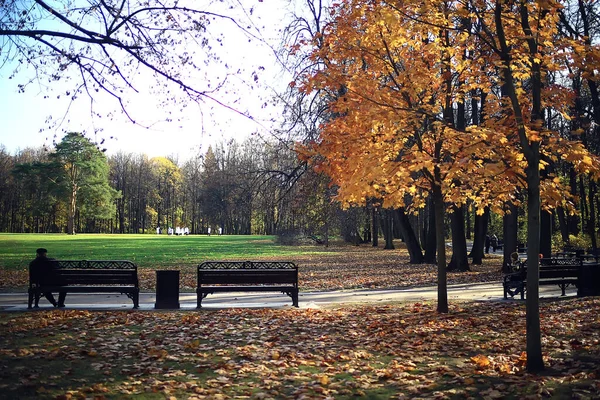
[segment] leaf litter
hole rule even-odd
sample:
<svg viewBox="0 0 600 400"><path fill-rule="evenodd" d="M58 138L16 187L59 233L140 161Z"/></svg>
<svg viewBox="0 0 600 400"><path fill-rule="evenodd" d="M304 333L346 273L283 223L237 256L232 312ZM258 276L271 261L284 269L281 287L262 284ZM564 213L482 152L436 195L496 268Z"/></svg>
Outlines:
<svg viewBox="0 0 600 400"><path fill-rule="evenodd" d="M0 313L0 398L94 399L149 398L197 399L347 399L360 397L441 399L476 398L490 399L505 398L571 398L592 399L600 397L600 297L542 300L541 311L544 359L548 369L538 376L526 373L525 308L521 302L454 302L446 315L436 313L434 303L424 303L348 306L323 309L226 309L214 311L110 311L50 310L33 313Z"/></svg>

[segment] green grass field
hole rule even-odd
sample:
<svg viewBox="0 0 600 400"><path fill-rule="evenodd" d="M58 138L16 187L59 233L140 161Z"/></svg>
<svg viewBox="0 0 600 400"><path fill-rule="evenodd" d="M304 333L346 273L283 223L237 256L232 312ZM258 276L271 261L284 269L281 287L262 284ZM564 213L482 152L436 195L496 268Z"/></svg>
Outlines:
<svg viewBox="0 0 600 400"><path fill-rule="evenodd" d="M76 235L54 234L0 234L0 268L8 270L24 269L35 256L35 250L40 247L48 248L48 257L60 259L82 259L89 260L96 259L129 260L135 263L141 268L153 268L169 266L191 266L207 260L257 259L263 257L293 257L299 255L313 254L325 251L323 247L313 246L284 246L276 244L274 236L210 236L201 235L179 236L155 235L131 235L81 234Z"/></svg>

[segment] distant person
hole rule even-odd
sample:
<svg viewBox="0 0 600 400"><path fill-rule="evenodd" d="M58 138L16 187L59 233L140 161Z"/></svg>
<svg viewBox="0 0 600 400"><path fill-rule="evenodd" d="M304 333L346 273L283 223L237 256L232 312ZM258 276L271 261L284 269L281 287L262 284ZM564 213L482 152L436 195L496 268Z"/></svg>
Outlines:
<svg viewBox="0 0 600 400"><path fill-rule="evenodd" d="M47 257L47 250L44 248L38 248L36 251L36 257L29 265L30 274L34 283L39 284L58 284L55 272L55 263L51 262L56 260L55 259ZM53 294L50 292L42 293L54 307L65 307L66 292L59 292L58 303L54 298ZM35 303L35 308L39 307L39 297L36 296Z"/></svg>
<svg viewBox="0 0 600 400"><path fill-rule="evenodd" d="M493 234L490 240L493 252L496 252L497 246L498 248L498 237L494 234Z"/></svg>
<svg viewBox="0 0 600 400"><path fill-rule="evenodd" d="M490 235L488 233L485 238L485 253L488 254L489 254L489 251L491 243Z"/></svg>
<svg viewBox="0 0 600 400"><path fill-rule="evenodd" d="M207 230L207 233L209 237L211 234L211 227L209 226Z"/></svg>
<svg viewBox="0 0 600 400"><path fill-rule="evenodd" d="M218 234L219 236L222 235L222 227L219 227L218 230Z"/></svg>
<svg viewBox="0 0 600 400"><path fill-rule="evenodd" d="M161 231L161 229L159 225L156 229L156 234L160 235Z"/></svg>

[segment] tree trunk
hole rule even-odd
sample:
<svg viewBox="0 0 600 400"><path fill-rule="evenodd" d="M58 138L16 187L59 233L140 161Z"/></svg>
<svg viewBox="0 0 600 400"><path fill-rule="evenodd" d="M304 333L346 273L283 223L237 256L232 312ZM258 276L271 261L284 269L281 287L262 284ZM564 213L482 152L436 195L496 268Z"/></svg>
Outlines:
<svg viewBox="0 0 600 400"><path fill-rule="evenodd" d="M569 239L568 216L565 213L564 208L558 206L557 210L557 214L559 223L559 227L561 234L562 241L565 243L568 243Z"/></svg>
<svg viewBox="0 0 600 400"><path fill-rule="evenodd" d="M435 264L436 262L437 241L435 208L433 202L433 198L434 197L430 196L427 207L428 211L426 225L427 223L427 230L425 236L426 237L425 246L424 263ZM443 229L443 222L442 227Z"/></svg>
<svg viewBox="0 0 600 400"><path fill-rule="evenodd" d="M552 251L552 222L553 214L550 212L541 209L540 234L540 254L542 254L544 258L550 258Z"/></svg>
<svg viewBox="0 0 600 400"><path fill-rule="evenodd" d="M451 220L452 233L452 251L453 249L451 260L447 268L450 271L470 271L468 260L465 230L465 225L463 207L459 207L453 206L453 211L450 216Z"/></svg>
<svg viewBox="0 0 600 400"><path fill-rule="evenodd" d="M410 264L419 264L423 262L423 254L416 235L411 225L408 217L402 207L396 211L398 218L399 224L399 228L406 244L409 253L410 259Z"/></svg>
<svg viewBox="0 0 600 400"><path fill-rule="evenodd" d="M475 215L474 232L474 237L472 249L470 255L473 259L472 263L475 265L480 265L483 263L484 253L485 238L487 234L490 211L488 207L486 207L482 215Z"/></svg>
<svg viewBox="0 0 600 400"><path fill-rule="evenodd" d="M68 218L67 233L70 234L75 234L75 219L76 209L77 193L77 189L78 188L74 187L71 192L70 200L69 205Z"/></svg>
<svg viewBox="0 0 600 400"><path fill-rule="evenodd" d="M379 223L378 209L377 207L373 207L372 212L372 246L374 247L378 247L379 227Z"/></svg>
<svg viewBox="0 0 600 400"><path fill-rule="evenodd" d="M528 220L527 279L526 322L527 337L527 370L530 372L538 372L544 369L544 365L542 356L541 335L539 305L539 265L538 256L540 252L540 232L541 228L540 219L540 195L539 162L539 142L531 143L532 153L528 158L527 178L528 186Z"/></svg>
<svg viewBox="0 0 600 400"><path fill-rule="evenodd" d="M527 177L527 192L528 196L527 209L528 230L527 235L527 290L526 313L526 335L527 371L535 373L544 369L542 354L539 303L539 264L538 257L540 249L540 175L539 171L540 163L540 142L529 140L526 130L522 107L516 92L515 81L512 71L513 64L503 25L503 2L496 0L494 13L497 38L500 49L499 55L503 64L502 70L504 81L504 88L510 102L516 125L522 151L527 163L526 173ZM529 11L525 2L521 2L519 9L520 24L524 34L524 41L528 45L531 64L530 68L531 76L531 121L536 124L539 120L543 124L541 101L542 85L538 49L536 38L529 24Z"/></svg>
<svg viewBox="0 0 600 400"><path fill-rule="evenodd" d="M436 182L433 186L432 191L435 214L435 218L437 250L437 271L438 275L437 290L437 313L448 313L449 309L448 303L447 284L446 259L445 250L444 225L444 206L441 188L437 182L441 182L441 179L436 179ZM439 169L436 168L436 178L439 178Z"/></svg>
<svg viewBox="0 0 600 400"><path fill-rule="evenodd" d="M385 244L384 249L395 249L393 242L393 216L390 209L386 209L383 214L384 222L384 234Z"/></svg>
<svg viewBox="0 0 600 400"><path fill-rule="evenodd" d="M589 183L589 187L588 191L589 195L589 216L590 214L588 225L588 229L591 240L591 244L594 251L597 247L596 232L596 216L594 200L596 188L595 182L591 181Z"/></svg>

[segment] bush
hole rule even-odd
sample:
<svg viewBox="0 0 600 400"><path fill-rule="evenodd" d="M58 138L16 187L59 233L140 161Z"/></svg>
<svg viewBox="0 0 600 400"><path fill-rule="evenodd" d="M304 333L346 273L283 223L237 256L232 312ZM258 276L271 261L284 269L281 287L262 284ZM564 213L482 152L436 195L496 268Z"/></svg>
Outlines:
<svg viewBox="0 0 600 400"><path fill-rule="evenodd" d="M589 248L591 248L591 239L588 234L581 233L577 236L573 235L569 235L569 241L568 245L572 248L574 249L585 250Z"/></svg>

